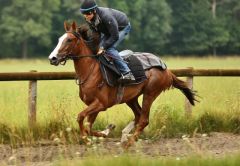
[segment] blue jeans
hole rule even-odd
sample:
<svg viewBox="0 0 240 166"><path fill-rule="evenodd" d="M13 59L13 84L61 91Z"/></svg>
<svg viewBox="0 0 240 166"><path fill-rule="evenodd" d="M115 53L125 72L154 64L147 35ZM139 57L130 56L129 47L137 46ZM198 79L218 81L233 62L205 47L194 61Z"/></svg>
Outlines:
<svg viewBox="0 0 240 166"><path fill-rule="evenodd" d="M118 69L122 74L126 74L126 73L130 72L130 70L126 63L119 54L118 50L116 50L116 48L125 38L129 33L131 29L131 26L129 22L129 26L128 24L123 30L119 32L119 39L114 43L112 47L108 48L106 51L107 54L113 58L113 61L115 65L116 65ZM101 47L103 43L106 39L106 38L104 35L101 40L101 45L100 43Z"/></svg>

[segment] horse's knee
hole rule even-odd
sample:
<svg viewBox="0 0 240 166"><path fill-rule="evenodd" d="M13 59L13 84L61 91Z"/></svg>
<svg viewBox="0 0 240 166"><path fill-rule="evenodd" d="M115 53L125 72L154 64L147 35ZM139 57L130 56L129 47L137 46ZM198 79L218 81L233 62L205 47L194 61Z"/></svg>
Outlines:
<svg viewBox="0 0 240 166"><path fill-rule="evenodd" d="M139 122L140 118L140 117L139 115L139 117L135 117L134 121L135 123L136 126Z"/></svg>
<svg viewBox="0 0 240 166"><path fill-rule="evenodd" d="M141 127L145 128L149 123L149 120L147 119L143 119L145 120L141 120L140 123Z"/></svg>
<svg viewBox="0 0 240 166"><path fill-rule="evenodd" d="M82 112L78 114L77 121L79 123L83 121L86 116L86 115Z"/></svg>
<svg viewBox="0 0 240 166"><path fill-rule="evenodd" d="M145 128L149 123L149 120L145 120L147 121L144 121Z"/></svg>

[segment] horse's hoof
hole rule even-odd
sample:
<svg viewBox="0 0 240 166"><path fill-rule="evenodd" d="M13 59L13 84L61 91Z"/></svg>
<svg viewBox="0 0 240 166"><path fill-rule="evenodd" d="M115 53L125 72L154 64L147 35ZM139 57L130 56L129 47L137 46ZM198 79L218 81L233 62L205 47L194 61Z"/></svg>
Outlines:
<svg viewBox="0 0 240 166"><path fill-rule="evenodd" d="M79 143L82 144L88 145L92 145L92 140L87 137L88 136L82 136L80 139Z"/></svg>
<svg viewBox="0 0 240 166"><path fill-rule="evenodd" d="M125 142L121 144L123 145L122 146L125 151L126 151L134 144L130 142Z"/></svg>
<svg viewBox="0 0 240 166"><path fill-rule="evenodd" d="M128 138L128 140L123 142L121 142L122 148L127 151L132 145L134 145L135 142L133 138Z"/></svg>
<svg viewBox="0 0 240 166"><path fill-rule="evenodd" d="M106 128L106 129L100 132L102 135L102 137L106 138L112 130L114 130L116 126L113 124L109 124Z"/></svg>
<svg viewBox="0 0 240 166"><path fill-rule="evenodd" d="M127 142L132 135L133 134L127 134L123 133L121 139L121 143Z"/></svg>

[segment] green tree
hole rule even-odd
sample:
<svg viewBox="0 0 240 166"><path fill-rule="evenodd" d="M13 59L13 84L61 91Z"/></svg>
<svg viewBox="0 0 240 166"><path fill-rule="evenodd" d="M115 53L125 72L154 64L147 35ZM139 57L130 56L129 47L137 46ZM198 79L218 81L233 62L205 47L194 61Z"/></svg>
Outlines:
<svg viewBox="0 0 240 166"><path fill-rule="evenodd" d="M211 47L213 51L213 55L216 56L217 54L217 48L224 46L228 42L229 38L229 32L226 28L226 22L227 18L226 15L222 15L221 17L218 17L219 12L217 12L218 6L230 1L231 0L212 0L208 1L212 4L211 5L213 27L211 33L208 35L210 35L212 40L211 41L210 47ZM223 9L226 10L226 9L227 8Z"/></svg>
<svg viewBox="0 0 240 166"><path fill-rule="evenodd" d="M7 44L2 36L1 32L0 35L1 35L0 46L0 58L10 56L14 54L14 52L17 48L15 47L11 49L9 49L8 44ZM0 0L0 24L1 26L1 17L3 9L10 4L10 1L6 0Z"/></svg>
<svg viewBox="0 0 240 166"><path fill-rule="evenodd" d="M107 0L107 5L112 8L118 9L126 13L130 19L131 24L132 26L132 30L130 34L130 40L124 42L123 48L130 48L136 51L145 51L159 53L162 49L167 41L167 35L171 32L171 28L170 23L171 10L165 0L139 0L117 1Z"/></svg>
<svg viewBox="0 0 240 166"><path fill-rule="evenodd" d="M65 32L63 27L64 21L77 21L79 24L83 22L83 18L80 13L79 8L80 10L80 4L81 4L79 0L61 0L61 4L59 7L59 9L54 12L52 18L52 30L50 33L52 40L53 45L51 45L49 50L47 51L51 51L54 46L55 44L56 46L57 39Z"/></svg>
<svg viewBox="0 0 240 166"><path fill-rule="evenodd" d="M132 27L130 37L123 42L118 49L131 49L135 51L144 51L162 54L179 54L183 55L190 54L210 54L208 53L219 54L239 54L240 42L240 0L120 0L96 0L99 6L109 7L123 11L129 16ZM58 37L64 33L63 23L66 19L70 21L75 20L80 24L85 23L79 10L82 0L41 0L37 1L27 0L0 0L0 32L1 36L0 45L0 57L17 56L26 57L29 55L44 55L48 54L56 44Z"/></svg>
<svg viewBox="0 0 240 166"><path fill-rule="evenodd" d="M184 1L186 0L168 0L169 3L172 8L173 12L172 16L173 18L173 24L172 22L173 31L170 37L171 42L169 43L168 48L170 51L170 53L178 54L182 54L189 53L195 51L200 51L206 49L206 45L208 45L203 41L207 41L207 36L205 32L206 26L209 26L207 21L211 13L210 12L206 12L202 6L198 10L194 9L194 5L196 5L197 4L190 0Z"/></svg>
<svg viewBox="0 0 240 166"><path fill-rule="evenodd" d="M223 20L217 19L213 16L212 7L212 2L208 0L168 0L169 3L173 10L173 32L170 37L171 42L168 46L170 53L177 54L208 54L212 52L211 49L215 50L217 48L227 43L229 35L227 30L225 29L225 25ZM215 53L217 51L213 51Z"/></svg>
<svg viewBox="0 0 240 166"><path fill-rule="evenodd" d="M216 3L216 18L220 21L224 22L224 23L229 35L229 39L227 44L222 45L221 50L222 51L226 54L239 54L240 42L240 1L238 0L218 0Z"/></svg>
<svg viewBox="0 0 240 166"><path fill-rule="evenodd" d="M59 6L60 2L59 0L50 0L52 1L44 0L39 1L25 0L11 0L11 3L2 10L1 15L1 19L0 32L5 41L14 46L15 45L21 44L22 52L22 57L27 59L28 53L28 49L29 41L33 42L37 44L48 46L51 42L49 32L51 31L52 19L52 12L57 10Z"/></svg>
<svg viewBox="0 0 240 166"><path fill-rule="evenodd" d="M171 24L171 10L165 0L158 1L154 0L148 0L150 1L146 1L146 4L140 12L142 12L143 16L141 22L141 31L140 35L143 42L140 42L142 47L145 49L143 50L150 51L156 53L162 54L166 43L168 42L168 36L171 32L172 31Z"/></svg>

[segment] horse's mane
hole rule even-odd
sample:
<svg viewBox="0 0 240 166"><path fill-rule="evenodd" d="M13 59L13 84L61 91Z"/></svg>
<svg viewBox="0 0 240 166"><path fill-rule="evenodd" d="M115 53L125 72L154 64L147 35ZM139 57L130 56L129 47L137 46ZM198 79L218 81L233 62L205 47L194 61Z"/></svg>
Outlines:
<svg viewBox="0 0 240 166"><path fill-rule="evenodd" d="M86 45L90 48L93 53L96 54L99 48L100 38L100 34L97 32L92 30L87 24L85 24L81 25L81 26L77 28L77 32L81 35L82 39L84 40Z"/></svg>

